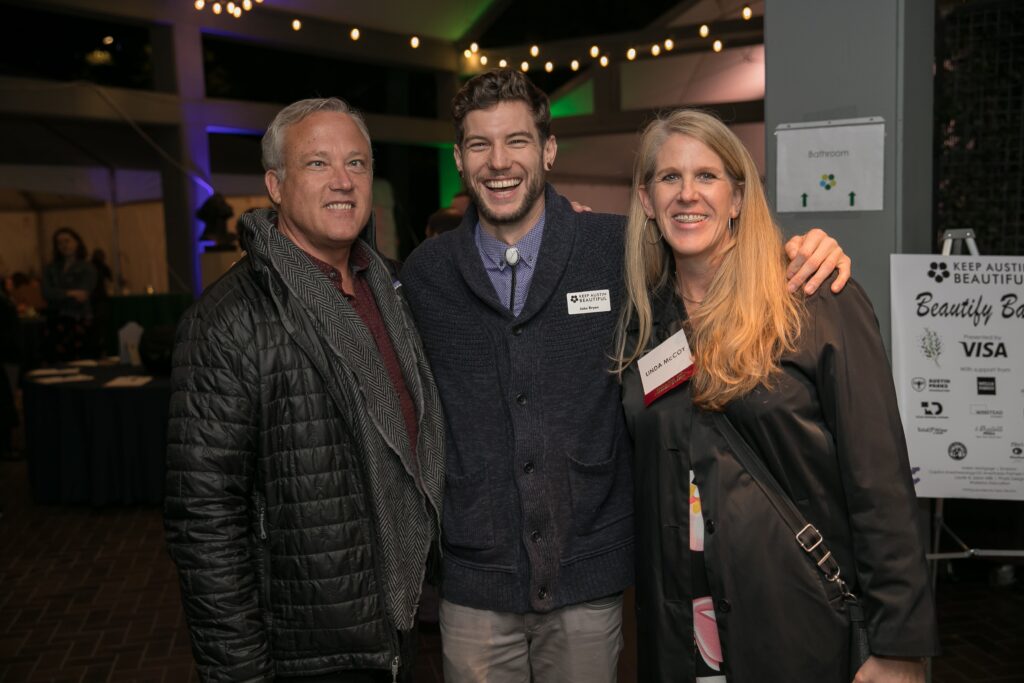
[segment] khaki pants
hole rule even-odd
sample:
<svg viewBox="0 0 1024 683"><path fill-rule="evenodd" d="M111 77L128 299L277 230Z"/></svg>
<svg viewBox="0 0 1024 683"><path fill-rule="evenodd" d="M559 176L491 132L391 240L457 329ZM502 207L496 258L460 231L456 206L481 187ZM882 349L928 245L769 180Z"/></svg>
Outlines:
<svg viewBox="0 0 1024 683"><path fill-rule="evenodd" d="M446 683L611 683L616 681L617 660L623 644L621 628L622 614L622 594L562 608L546 614L514 614L474 609L442 600L439 612Z"/></svg>

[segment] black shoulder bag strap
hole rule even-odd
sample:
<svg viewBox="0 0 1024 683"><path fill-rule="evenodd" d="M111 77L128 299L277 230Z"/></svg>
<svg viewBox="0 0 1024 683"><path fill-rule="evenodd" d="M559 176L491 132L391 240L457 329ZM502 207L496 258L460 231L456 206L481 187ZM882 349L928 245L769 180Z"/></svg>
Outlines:
<svg viewBox="0 0 1024 683"><path fill-rule="evenodd" d="M841 592L850 618L850 676L852 680L862 664L871 656L863 610L858 599L850 590L841 576L840 568L819 531L806 520L764 463L754 452L733 425L724 412L709 412L720 432L741 464L763 491L793 534L794 540L816 565L827 581L836 585Z"/></svg>

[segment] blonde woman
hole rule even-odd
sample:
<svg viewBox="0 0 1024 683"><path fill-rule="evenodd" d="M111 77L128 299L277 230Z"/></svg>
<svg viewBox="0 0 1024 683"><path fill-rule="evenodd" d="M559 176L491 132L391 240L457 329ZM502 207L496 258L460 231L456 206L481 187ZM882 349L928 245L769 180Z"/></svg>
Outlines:
<svg viewBox="0 0 1024 683"><path fill-rule="evenodd" d="M923 658L937 653L937 634L922 545L914 523L917 511L891 376L873 310L862 289L852 282L838 295L825 288L810 296L787 291L782 237L770 214L755 164L741 142L716 117L684 109L653 122L644 132L637 158L625 250L627 301L618 329L618 357L626 416L635 444L638 636L641 681L813 681L820 683L854 681L923 682ZM832 553L823 565L841 573L842 582L828 581L779 516L776 499L742 463L752 455L778 483L777 493L789 498ZM849 604L838 585L860 600L871 656L851 661ZM818 536L809 531L801 540L810 547Z"/></svg>

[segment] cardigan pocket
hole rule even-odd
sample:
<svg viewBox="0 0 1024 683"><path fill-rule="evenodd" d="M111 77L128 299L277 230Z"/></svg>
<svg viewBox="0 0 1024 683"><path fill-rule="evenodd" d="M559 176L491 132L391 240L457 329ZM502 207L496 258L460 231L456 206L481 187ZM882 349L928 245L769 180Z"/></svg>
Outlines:
<svg viewBox="0 0 1024 683"><path fill-rule="evenodd" d="M595 463L585 463L568 456L570 489L574 526L577 534L583 536L590 535L632 516L631 483L628 475L629 461L616 450L610 459ZM618 539L604 539L614 541Z"/></svg>
<svg viewBox="0 0 1024 683"><path fill-rule="evenodd" d="M479 550L488 550L495 546L493 515L486 466L481 464L477 473L459 476L450 471L446 475L442 522L444 544L452 547Z"/></svg>

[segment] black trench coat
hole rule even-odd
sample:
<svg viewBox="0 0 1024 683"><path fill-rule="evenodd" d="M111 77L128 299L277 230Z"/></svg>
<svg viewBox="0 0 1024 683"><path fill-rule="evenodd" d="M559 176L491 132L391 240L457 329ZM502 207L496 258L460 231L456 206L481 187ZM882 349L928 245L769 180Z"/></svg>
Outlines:
<svg viewBox="0 0 1024 683"><path fill-rule="evenodd" d="M634 365L623 378L623 402L635 446L638 656L640 681L693 681L694 660L688 497L690 469L699 488L705 528L704 555L723 651L725 675L731 683L848 682L848 620L840 595L795 543L793 536L737 459L710 415L692 407L688 382L644 408L640 378ZM807 300L807 316L797 350L786 355L771 390L761 387L729 405L725 413L756 455L762 459L805 517L820 530L838 561L844 578L864 606L873 655L930 656L939 652L934 610L922 545L915 523L917 511L892 380L873 311L862 289L853 281L837 296L823 288ZM672 291L653 298L655 325L652 347L678 330L686 313Z"/></svg>

